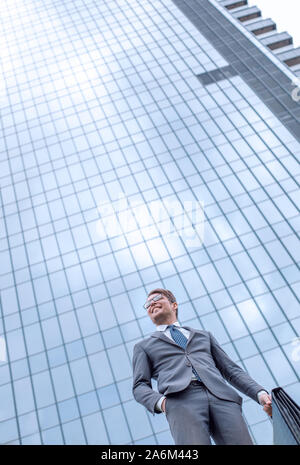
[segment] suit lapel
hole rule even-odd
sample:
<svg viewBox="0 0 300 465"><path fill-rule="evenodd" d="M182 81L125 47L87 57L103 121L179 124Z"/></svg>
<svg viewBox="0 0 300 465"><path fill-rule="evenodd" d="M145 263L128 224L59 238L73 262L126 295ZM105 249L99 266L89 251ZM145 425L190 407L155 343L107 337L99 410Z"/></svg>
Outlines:
<svg viewBox="0 0 300 465"><path fill-rule="evenodd" d="M176 347L180 347L175 341L164 334L165 333L161 331L157 331L150 336L155 337L163 340L164 341L176 346Z"/></svg>
<svg viewBox="0 0 300 465"><path fill-rule="evenodd" d="M187 342L187 346L186 347L189 345L192 339L196 333L196 331L194 329L187 326L183 326L181 327L190 331L189 337Z"/></svg>

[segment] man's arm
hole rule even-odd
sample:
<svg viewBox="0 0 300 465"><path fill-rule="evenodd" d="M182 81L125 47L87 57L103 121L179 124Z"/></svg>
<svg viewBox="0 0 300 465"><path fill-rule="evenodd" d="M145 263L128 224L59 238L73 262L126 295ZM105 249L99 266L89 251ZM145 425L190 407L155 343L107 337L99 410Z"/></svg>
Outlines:
<svg viewBox="0 0 300 465"><path fill-rule="evenodd" d="M212 334L209 332L211 343L211 352L217 367L221 373L224 378L233 386L237 389L260 404L258 395L259 391L266 391L262 386L257 383L238 365L232 360L230 358L222 348Z"/></svg>
<svg viewBox="0 0 300 465"><path fill-rule="evenodd" d="M136 401L140 403L145 407L152 413L160 413L162 412L156 409L156 403L161 399L162 395L152 389L152 385L151 381L152 375L151 362L148 356L140 344L134 345L133 358L133 395Z"/></svg>

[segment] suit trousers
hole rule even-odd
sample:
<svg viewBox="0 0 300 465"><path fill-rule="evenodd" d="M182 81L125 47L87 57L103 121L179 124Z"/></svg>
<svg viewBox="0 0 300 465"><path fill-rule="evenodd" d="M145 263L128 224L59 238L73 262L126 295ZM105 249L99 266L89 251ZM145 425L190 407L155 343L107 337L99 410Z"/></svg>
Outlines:
<svg viewBox="0 0 300 465"><path fill-rule="evenodd" d="M185 390L167 395L165 405L166 415L174 441L176 445L211 445L211 436L216 445L253 445L253 443L246 424L242 414L242 409L241 405L235 402L220 399L215 396L201 383L191 383Z"/></svg>

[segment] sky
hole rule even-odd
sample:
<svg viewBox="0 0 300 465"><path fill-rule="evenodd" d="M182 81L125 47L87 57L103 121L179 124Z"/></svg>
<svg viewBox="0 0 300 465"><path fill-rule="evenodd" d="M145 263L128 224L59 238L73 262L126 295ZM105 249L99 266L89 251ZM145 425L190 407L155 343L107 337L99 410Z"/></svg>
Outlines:
<svg viewBox="0 0 300 465"><path fill-rule="evenodd" d="M252 6L256 5L260 9L262 14L262 18L266 19L270 18L276 23L278 32L282 32L287 31L293 38L293 44L295 48L300 46L300 0L248 0L248 5Z"/></svg>

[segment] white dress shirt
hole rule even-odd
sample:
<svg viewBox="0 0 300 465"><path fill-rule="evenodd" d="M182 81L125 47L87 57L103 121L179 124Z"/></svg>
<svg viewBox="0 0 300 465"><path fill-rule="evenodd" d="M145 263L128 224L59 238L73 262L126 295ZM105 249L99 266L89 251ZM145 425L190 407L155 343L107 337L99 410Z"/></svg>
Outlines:
<svg viewBox="0 0 300 465"><path fill-rule="evenodd" d="M172 336L171 335L170 330L167 325L158 325L156 328L157 331L161 331L162 332L168 337L172 340L173 340ZM179 331L181 331L184 336L188 339L189 339L190 331L185 328L182 328L178 322L179 321L176 321L172 324L177 327ZM163 400L167 397L163 396L157 401L155 407L157 410L162 411L161 407ZM260 395L263 394L269 394L265 391L262 390L257 393L258 401L262 404L260 401ZM191 381L197 379L193 373L192 372Z"/></svg>

